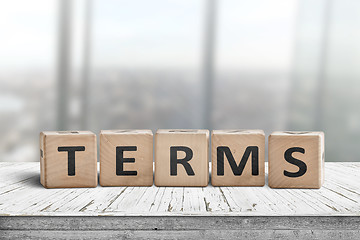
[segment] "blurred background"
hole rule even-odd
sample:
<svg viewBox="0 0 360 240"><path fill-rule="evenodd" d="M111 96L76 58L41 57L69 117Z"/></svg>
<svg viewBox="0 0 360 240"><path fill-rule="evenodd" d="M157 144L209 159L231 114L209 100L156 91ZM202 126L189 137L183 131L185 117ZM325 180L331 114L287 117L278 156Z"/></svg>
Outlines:
<svg viewBox="0 0 360 240"><path fill-rule="evenodd" d="M134 128L155 130L159 128L263 129L267 135L276 130L320 130L326 133L326 161L360 161L357 155L360 139L360 0L255 0L251 1L241 0L116 0L0 0L0 161L39 161L38 143L40 130L90 130L98 134L101 129L113 129Z"/></svg>

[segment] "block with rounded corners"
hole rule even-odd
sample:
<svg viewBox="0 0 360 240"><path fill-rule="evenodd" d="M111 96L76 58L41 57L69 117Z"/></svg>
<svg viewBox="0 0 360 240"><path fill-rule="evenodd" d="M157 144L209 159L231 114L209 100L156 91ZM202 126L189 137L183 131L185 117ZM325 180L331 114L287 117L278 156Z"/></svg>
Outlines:
<svg viewBox="0 0 360 240"><path fill-rule="evenodd" d="M320 132L282 131L284 132L274 132L269 137L269 186L272 188L321 188L324 180L324 133Z"/></svg>
<svg viewBox="0 0 360 240"><path fill-rule="evenodd" d="M211 182L213 186L264 186L265 182L265 135L263 130L214 130L211 135L212 149L212 159Z"/></svg>
<svg viewBox="0 0 360 240"><path fill-rule="evenodd" d="M151 130L102 130L100 134L100 186L153 186L153 134Z"/></svg>
<svg viewBox="0 0 360 240"><path fill-rule="evenodd" d="M155 186L207 186L209 181L209 167L208 162L209 140L209 130L177 130L158 130L155 136Z"/></svg>
<svg viewBox="0 0 360 240"><path fill-rule="evenodd" d="M40 170L41 168L40 178L41 184L46 188L65 188L88 187L97 187L97 154L96 135L89 131L45 131L40 133Z"/></svg>

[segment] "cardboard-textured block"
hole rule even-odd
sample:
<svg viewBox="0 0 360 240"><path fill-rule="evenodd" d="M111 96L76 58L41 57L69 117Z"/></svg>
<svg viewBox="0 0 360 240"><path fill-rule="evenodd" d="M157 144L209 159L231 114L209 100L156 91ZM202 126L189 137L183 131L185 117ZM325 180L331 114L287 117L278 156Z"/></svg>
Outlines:
<svg viewBox="0 0 360 240"><path fill-rule="evenodd" d="M100 134L100 185L105 186L152 186L153 182L153 135L151 130L103 130Z"/></svg>
<svg viewBox="0 0 360 240"><path fill-rule="evenodd" d="M155 137L155 186L207 186L209 181L209 165L208 161L209 141L209 130L158 130Z"/></svg>
<svg viewBox="0 0 360 240"><path fill-rule="evenodd" d="M214 130L211 135L212 149L212 159L211 182L213 186L264 186L265 182L265 133L261 130Z"/></svg>
<svg viewBox="0 0 360 240"><path fill-rule="evenodd" d="M274 132L269 137L269 186L272 188L319 188L322 186L324 179L324 132L295 132L285 131L283 132Z"/></svg>
<svg viewBox="0 0 360 240"><path fill-rule="evenodd" d="M47 188L64 188L87 187L97 187L97 155L96 136L94 133L87 131L46 131L40 133L40 166L41 170L40 179L42 185Z"/></svg>

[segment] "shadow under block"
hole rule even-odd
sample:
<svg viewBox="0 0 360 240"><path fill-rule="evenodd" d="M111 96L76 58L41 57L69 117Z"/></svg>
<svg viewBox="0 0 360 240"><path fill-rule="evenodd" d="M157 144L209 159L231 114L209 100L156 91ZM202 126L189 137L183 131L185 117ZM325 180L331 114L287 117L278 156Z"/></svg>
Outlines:
<svg viewBox="0 0 360 240"><path fill-rule="evenodd" d="M211 135L212 147L212 159L211 182L213 186L265 186L265 133L261 130L214 130Z"/></svg>
<svg viewBox="0 0 360 240"><path fill-rule="evenodd" d="M209 179L209 165L208 161L209 143L209 130L158 130L155 136L155 186L199 186L203 187L208 185Z"/></svg>
<svg viewBox="0 0 360 240"><path fill-rule="evenodd" d="M269 137L269 187L274 188L321 188L324 180L324 132L274 132Z"/></svg>
<svg viewBox="0 0 360 240"><path fill-rule="evenodd" d="M100 134L100 186L153 186L153 135L151 130L103 130Z"/></svg>
<svg viewBox="0 0 360 240"><path fill-rule="evenodd" d="M41 184L46 188L65 188L88 187L97 187L97 153L96 136L94 133L87 131L46 131L40 133L40 170L41 168L40 178Z"/></svg>

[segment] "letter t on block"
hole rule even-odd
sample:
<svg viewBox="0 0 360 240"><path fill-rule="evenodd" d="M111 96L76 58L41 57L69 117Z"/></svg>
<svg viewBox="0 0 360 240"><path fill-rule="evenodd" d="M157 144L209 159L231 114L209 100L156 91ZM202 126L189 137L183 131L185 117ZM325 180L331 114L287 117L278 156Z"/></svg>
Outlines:
<svg viewBox="0 0 360 240"><path fill-rule="evenodd" d="M42 185L47 188L64 188L87 187L97 187L97 153L96 136L94 133L87 131L46 131L40 133L40 170L41 168L40 180Z"/></svg>
<svg viewBox="0 0 360 240"><path fill-rule="evenodd" d="M265 164L264 160L265 152L265 133L261 130L214 130L212 133L212 161L211 182L213 186L264 186L265 182Z"/></svg>
<svg viewBox="0 0 360 240"><path fill-rule="evenodd" d="M321 188L324 180L324 132L286 132L274 132L269 137L269 186L272 188Z"/></svg>

